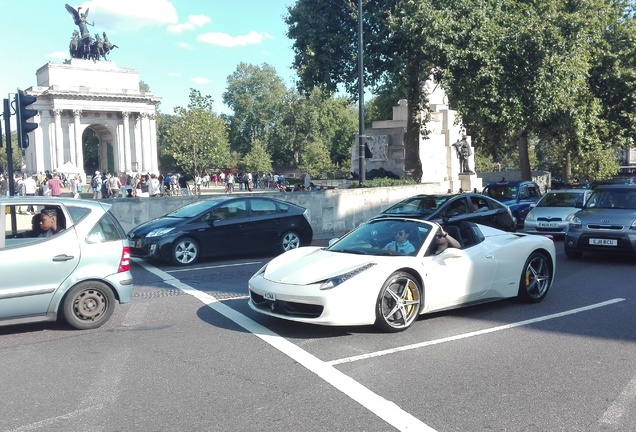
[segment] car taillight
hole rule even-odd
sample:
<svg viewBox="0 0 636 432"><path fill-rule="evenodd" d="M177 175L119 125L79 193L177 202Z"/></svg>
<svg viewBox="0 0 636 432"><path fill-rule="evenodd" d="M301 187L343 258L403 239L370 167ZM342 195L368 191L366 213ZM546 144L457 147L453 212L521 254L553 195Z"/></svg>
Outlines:
<svg viewBox="0 0 636 432"><path fill-rule="evenodd" d="M118 270L118 272L125 272L130 270L130 248L126 245L123 249L121 258Z"/></svg>

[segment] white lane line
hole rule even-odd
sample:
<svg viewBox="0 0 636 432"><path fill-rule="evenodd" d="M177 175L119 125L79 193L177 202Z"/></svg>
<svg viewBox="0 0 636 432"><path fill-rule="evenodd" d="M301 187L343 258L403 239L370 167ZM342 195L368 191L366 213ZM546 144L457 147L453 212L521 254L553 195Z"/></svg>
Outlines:
<svg viewBox="0 0 636 432"><path fill-rule="evenodd" d="M636 399L636 376L634 376L624 389L622 393L618 396L609 408L608 408L599 421L601 423L613 425L619 424L623 415L627 412L630 406Z"/></svg>
<svg viewBox="0 0 636 432"><path fill-rule="evenodd" d="M614 304L626 300L622 298L617 298L600 303L549 315L523 321L463 334L434 340L375 352L329 361L328 364L335 365L357 361L401 352L463 339L527 325L578 313Z"/></svg>
<svg viewBox="0 0 636 432"><path fill-rule="evenodd" d="M196 298L209 307L255 335L278 350L323 379L331 385L400 431L436 432L435 430L399 407L394 403L376 394L346 375L275 333L222 303L213 296L195 289L141 260L134 259L134 261L169 284Z"/></svg>
<svg viewBox="0 0 636 432"><path fill-rule="evenodd" d="M41 428L48 427L54 424L59 421L73 419L78 417L83 416L90 412L97 410L101 410L104 406L103 404L100 404L77 410L58 416L54 417L41 421L22 426L21 427L5 431L6 432L22 432L33 431Z"/></svg>
<svg viewBox="0 0 636 432"><path fill-rule="evenodd" d="M170 270L165 271L165 273L175 273L188 271L189 272L196 270L202 270L219 268L223 268L241 266L258 264L262 264L262 261L255 262L250 262L231 264L217 265L213 266L199 267L189 267L184 269Z"/></svg>

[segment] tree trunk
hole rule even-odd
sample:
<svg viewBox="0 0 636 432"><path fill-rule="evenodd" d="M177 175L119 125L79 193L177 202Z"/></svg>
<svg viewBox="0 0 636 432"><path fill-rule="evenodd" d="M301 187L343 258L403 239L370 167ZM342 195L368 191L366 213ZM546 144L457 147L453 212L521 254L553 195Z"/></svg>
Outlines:
<svg viewBox="0 0 636 432"><path fill-rule="evenodd" d="M529 158L528 149L528 133L526 129L522 129L518 134L518 139L517 146L518 144L519 162L522 180L532 180Z"/></svg>
<svg viewBox="0 0 636 432"><path fill-rule="evenodd" d="M405 176L413 179L419 184L423 176L419 145L422 122L421 90L419 68L417 62L412 61L407 65L408 87L408 97L407 95L408 110L406 134L404 142L405 150Z"/></svg>

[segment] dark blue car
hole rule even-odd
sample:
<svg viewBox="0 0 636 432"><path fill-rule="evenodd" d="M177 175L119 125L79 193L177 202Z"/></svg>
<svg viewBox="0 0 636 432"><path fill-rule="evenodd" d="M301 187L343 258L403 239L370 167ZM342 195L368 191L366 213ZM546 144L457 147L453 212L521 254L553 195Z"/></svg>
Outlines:
<svg viewBox="0 0 636 432"><path fill-rule="evenodd" d="M540 187L534 181L503 181L489 184L483 189L483 194L493 198L509 207L514 217L516 218L518 227L522 227L526 216L531 209L531 205L537 203L541 197Z"/></svg>

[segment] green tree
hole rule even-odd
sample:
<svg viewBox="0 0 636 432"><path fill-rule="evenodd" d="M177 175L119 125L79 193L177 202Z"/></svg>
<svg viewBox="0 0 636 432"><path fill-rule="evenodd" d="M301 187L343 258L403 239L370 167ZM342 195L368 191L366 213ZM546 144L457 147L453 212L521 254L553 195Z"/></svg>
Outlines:
<svg viewBox="0 0 636 432"><path fill-rule="evenodd" d="M273 171L272 162L271 158L266 149L265 146L260 139L255 139L252 143L252 148L244 157L242 163L245 170L254 173L264 173Z"/></svg>
<svg viewBox="0 0 636 432"><path fill-rule="evenodd" d="M14 172L20 171L21 167L23 154L23 150L19 147L16 132L12 132L11 134L12 150L12 154L13 168ZM6 138L4 134L0 134L0 139L2 139L2 145L0 148L0 171L4 172L8 170L7 159L7 155Z"/></svg>
<svg viewBox="0 0 636 432"><path fill-rule="evenodd" d="M329 154L329 150L323 141L317 140L307 144L303 157L303 163L298 167L302 172L309 173L314 178L321 178L326 175L333 173L334 167Z"/></svg>
<svg viewBox="0 0 636 432"><path fill-rule="evenodd" d="M230 151L227 139L226 125L222 118L213 112L213 101L210 96L203 96L198 90L190 89L190 103L186 108L178 107L174 109L178 119L167 129L167 145L166 150L174 159L179 168L191 176L202 173L206 170L215 169L226 166L230 163Z"/></svg>
<svg viewBox="0 0 636 432"><path fill-rule="evenodd" d="M254 140L259 139L268 144L270 135L280 120L281 104L283 99L288 90L274 68L265 63L261 67L244 63L240 63L234 73L227 78L227 90L223 93L223 102L232 109L233 113L229 118L230 130L230 140L232 148L242 154L248 153Z"/></svg>

